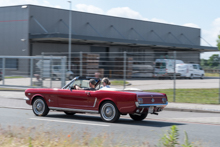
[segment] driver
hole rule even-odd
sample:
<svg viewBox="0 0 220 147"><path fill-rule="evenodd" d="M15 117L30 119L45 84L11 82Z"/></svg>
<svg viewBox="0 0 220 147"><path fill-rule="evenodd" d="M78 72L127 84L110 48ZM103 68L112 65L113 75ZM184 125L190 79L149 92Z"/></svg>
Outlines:
<svg viewBox="0 0 220 147"><path fill-rule="evenodd" d="M80 88L77 84L75 87L76 90L97 90L95 89L96 81L94 79L90 79L89 82L89 84L90 88Z"/></svg>

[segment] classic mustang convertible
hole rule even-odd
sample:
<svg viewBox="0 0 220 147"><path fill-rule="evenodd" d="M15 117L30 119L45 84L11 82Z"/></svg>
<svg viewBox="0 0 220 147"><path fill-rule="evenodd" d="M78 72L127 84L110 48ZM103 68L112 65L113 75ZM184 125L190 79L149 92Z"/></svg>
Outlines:
<svg viewBox="0 0 220 147"><path fill-rule="evenodd" d="M76 113L95 113L100 114L103 121L110 122L114 122L119 119L120 115L124 115L129 114L132 119L136 121L141 121L147 117L148 113L157 115L168 103L166 94L160 93L148 92L144 92L140 90L134 89L128 89L120 90L112 88L106 88L100 89L101 82L99 79L95 86L95 90L76 90L76 85L82 88L88 88L90 78L76 77L70 82L61 89L49 89L45 88L33 89L27 89L25 92L26 97L24 98L27 104L32 105L32 108L35 115L40 116L46 116L50 110L63 111L67 115L73 115Z"/></svg>

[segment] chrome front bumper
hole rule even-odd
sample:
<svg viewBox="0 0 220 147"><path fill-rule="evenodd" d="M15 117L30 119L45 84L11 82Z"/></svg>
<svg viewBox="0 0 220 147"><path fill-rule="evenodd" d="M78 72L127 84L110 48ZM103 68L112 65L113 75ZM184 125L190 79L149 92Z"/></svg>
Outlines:
<svg viewBox="0 0 220 147"><path fill-rule="evenodd" d="M139 108L147 108L151 106L160 107L166 105L168 105L168 102L161 104L140 104L137 102L135 102L136 107Z"/></svg>
<svg viewBox="0 0 220 147"><path fill-rule="evenodd" d="M24 97L23 99L29 101L30 99L28 97Z"/></svg>

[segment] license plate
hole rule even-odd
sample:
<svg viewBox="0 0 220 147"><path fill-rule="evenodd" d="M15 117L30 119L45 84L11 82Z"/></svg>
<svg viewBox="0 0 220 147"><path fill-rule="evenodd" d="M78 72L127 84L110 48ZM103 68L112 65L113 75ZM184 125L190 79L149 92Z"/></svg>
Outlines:
<svg viewBox="0 0 220 147"><path fill-rule="evenodd" d="M150 106L148 110L148 113L153 113L154 109L154 106Z"/></svg>

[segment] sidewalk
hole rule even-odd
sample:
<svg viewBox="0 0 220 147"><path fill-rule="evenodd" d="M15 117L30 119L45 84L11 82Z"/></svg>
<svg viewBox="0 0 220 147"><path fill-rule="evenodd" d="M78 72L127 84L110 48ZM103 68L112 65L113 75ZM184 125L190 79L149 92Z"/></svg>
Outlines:
<svg viewBox="0 0 220 147"><path fill-rule="evenodd" d="M218 105L203 104L199 104L185 103L176 103L170 102L166 108L163 110L175 111L179 111L194 112L200 112L215 113L220 113L220 104Z"/></svg>

